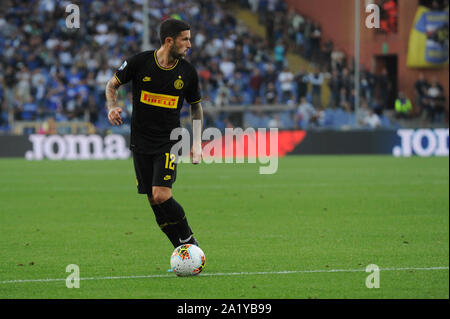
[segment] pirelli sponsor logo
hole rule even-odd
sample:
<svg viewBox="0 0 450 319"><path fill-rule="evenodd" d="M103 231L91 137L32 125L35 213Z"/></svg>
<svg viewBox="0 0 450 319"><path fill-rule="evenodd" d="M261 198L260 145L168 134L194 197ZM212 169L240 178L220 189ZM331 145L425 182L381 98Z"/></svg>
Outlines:
<svg viewBox="0 0 450 319"><path fill-rule="evenodd" d="M179 97L177 96L168 95L153 93L142 90L141 93L140 102L150 105L151 105L159 107L175 109L177 108L178 104Z"/></svg>

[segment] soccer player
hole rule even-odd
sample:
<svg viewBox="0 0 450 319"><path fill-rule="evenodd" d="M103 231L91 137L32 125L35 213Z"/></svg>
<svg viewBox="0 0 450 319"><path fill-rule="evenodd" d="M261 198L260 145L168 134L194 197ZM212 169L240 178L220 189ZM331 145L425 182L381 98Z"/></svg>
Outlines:
<svg viewBox="0 0 450 319"><path fill-rule="evenodd" d="M198 120L203 124L203 115L198 76L195 68L188 62L184 58L191 45L190 26L185 22L169 18L160 24L160 34L161 48L154 50L141 52L125 60L106 86L106 94L108 113L108 119L112 125L120 125L124 122L121 117L122 109L117 106L118 87L132 80L133 107L131 121L131 132L130 149L132 153L137 182L137 189L139 194L146 194L155 215L156 222L175 247L186 243L198 245L186 218L184 208L172 197L172 186L176 178L177 162L178 154L171 154L171 148L177 141L170 140L170 134L173 129L180 127L180 112L185 98L190 105L191 117L192 121ZM201 160L201 126L193 125L192 163L197 165Z"/></svg>

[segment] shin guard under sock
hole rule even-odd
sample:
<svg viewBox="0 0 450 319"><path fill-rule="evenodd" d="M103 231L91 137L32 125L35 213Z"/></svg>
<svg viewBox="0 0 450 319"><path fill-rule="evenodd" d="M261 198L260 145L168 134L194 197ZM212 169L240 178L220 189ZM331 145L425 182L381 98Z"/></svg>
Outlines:
<svg viewBox="0 0 450 319"><path fill-rule="evenodd" d="M189 225L184 211L181 205L172 197L163 203L158 206L164 211L165 216L168 221L169 225L173 225L175 227L178 238L178 245L188 242L192 237L193 233Z"/></svg>
<svg viewBox="0 0 450 319"><path fill-rule="evenodd" d="M157 223L160 228L165 234L168 238L174 247L180 246L179 245L179 238L177 232L176 226L173 224L169 222L163 209L158 205L151 205L152 209L153 209L156 220Z"/></svg>

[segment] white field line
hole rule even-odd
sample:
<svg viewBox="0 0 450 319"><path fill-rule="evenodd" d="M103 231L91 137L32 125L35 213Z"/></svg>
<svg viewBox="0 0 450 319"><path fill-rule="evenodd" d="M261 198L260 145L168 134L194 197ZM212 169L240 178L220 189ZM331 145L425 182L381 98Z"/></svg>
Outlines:
<svg viewBox="0 0 450 319"><path fill-rule="evenodd" d="M230 276L257 275L277 275L288 274L311 273L325 273L348 272L365 272L365 269L331 269L327 270L304 270L282 271L252 272L239 272L217 273L203 273L198 276L200 277ZM96 277L92 277L80 278L80 280L103 280L126 279L136 279L159 278L176 278L175 274L162 274L160 275L144 275L118 276ZM411 267L389 268L379 268L380 271L424 271L445 270L449 270L449 266L442 266L440 267ZM24 283L39 282L46 282L65 281L66 278L51 278L49 279L33 279L0 281L0 284Z"/></svg>

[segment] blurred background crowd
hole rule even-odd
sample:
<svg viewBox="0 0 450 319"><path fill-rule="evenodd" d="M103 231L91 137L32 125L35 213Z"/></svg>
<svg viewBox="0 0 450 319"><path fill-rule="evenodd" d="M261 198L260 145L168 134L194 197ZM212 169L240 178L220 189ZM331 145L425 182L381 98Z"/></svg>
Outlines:
<svg viewBox="0 0 450 319"><path fill-rule="evenodd" d="M420 117L425 121L444 122L445 97L440 83L435 79L426 79L423 75L417 80L415 97L406 97L401 91L393 106L387 99L393 86L385 68L377 75L374 70L361 69L361 105L355 113L354 63L328 39L323 38L320 24L296 11L289 10L283 0L244 0L233 1L255 13L267 32L265 37L260 36L235 17L224 1L213 0L176 1L172 0L150 0L150 43L152 48L159 48L158 26L161 21L169 17L181 19L191 24L193 48L187 57L197 68L201 84L206 125L221 128L238 126L293 128L340 128L344 127L363 128L393 127L398 124L385 114L386 108L394 109L397 119ZM105 111L105 85L125 58L141 51L143 24L142 0L82 0L78 1L42 0L4 0L0 9L0 66L3 71L0 75L0 130L7 133L15 121L45 121L50 118L56 122L71 121L89 121L99 133L109 128ZM66 28L66 6L73 2L80 7L80 28ZM395 1L383 1L385 22L381 31L388 32L395 27ZM288 51L298 55L313 65L312 69L292 70L286 58ZM130 116L132 107L130 89L128 85L121 88L119 98L125 117ZM248 107L240 117L223 109L234 106ZM281 105L291 107L277 112L265 112L264 105ZM329 89L330 97L324 103L323 92L325 85ZM188 116L187 107L183 112L184 117ZM413 113L411 104L418 106Z"/></svg>

